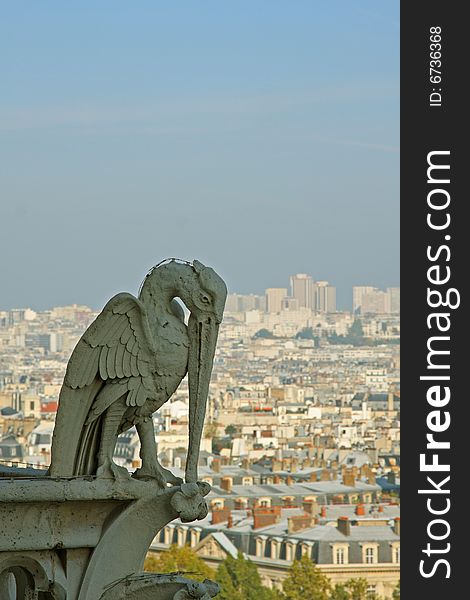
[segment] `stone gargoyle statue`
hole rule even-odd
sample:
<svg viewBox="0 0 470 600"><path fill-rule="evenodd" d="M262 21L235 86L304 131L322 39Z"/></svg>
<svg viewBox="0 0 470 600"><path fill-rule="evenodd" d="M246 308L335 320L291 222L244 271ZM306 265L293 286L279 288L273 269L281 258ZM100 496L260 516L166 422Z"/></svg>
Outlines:
<svg viewBox="0 0 470 600"><path fill-rule="evenodd" d="M91 475L106 478L129 478L128 470L113 463L113 455L118 435L135 425L140 439L142 464L132 477L157 480L162 487L183 482L158 463L152 416L174 393L187 373L189 381L189 441L185 477L187 483L197 483L197 466L209 385L219 326L222 319L227 292L226 285L213 269L196 260L192 263L169 258L151 269L143 282L138 299L129 293L119 293L111 299L80 339L69 361L61 392L52 445L50 475L56 477ZM185 326L183 309L176 299L180 297L190 312L189 322Z"/></svg>

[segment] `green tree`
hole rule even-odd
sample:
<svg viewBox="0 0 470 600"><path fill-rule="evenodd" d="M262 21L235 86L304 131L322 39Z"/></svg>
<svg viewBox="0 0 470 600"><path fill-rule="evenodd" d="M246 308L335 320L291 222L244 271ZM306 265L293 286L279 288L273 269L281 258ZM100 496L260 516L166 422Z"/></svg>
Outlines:
<svg viewBox="0 0 470 600"><path fill-rule="evenodd" d="M345 585L340 584L336 584L331 595L330 600L350 600L350 595L348 591L345 586Z"/></svg>
<svg viewBox="0 0 470 600"><path fill-rule="evenodd" d="M271 332L265 328L261 329L255 333L253 337L256 338L272 339L275 337L272 332Z"/></svg>
<svg viewBox="0 0 470 600"><path fill-rule="evenodd" d="M367 593L368 583L365 578L358 578L354 579L349 579L345 584L345 588L348 590L350 599L353 600L368 600L369 597Z"/></svg>
<svg viewBox="0 0 470 600"><path fill-rule="evenodd" d="M348 332L348 337L352 340L357 340L357 341L361 340L364 336L361 320L359 319L355 319L351 326L349 327Z"/></svg>
<svg viewBox="0 0 470 600"><path fill-rule="evenodd" d="M236 426L232 424L230 424L225 428L225 432L228 436L232 437L236 434L238 430Z"/></svg>
<svg viewBox="0 0 470 600"><path fill-rule="evenodd" d="M216 574L214 570L205 564L201 558L188 546L180 547L172 544L168 550L157 555L149 553L146 558L144 565L144 570L152 572L163 573L181 572L183 574L187 574L188 578L201 581L207 578L214 579Z"/></svg>
<svg viewBox="0 0 470 600"><path fill-rule="evenodd" d="M295 336L296 339L308 339L312 340L316 338L315 337L312 327L304 327L303 329L298 332Z"/></svg>
<svg viewBox="0 0 470 600"><path fill-rule="evenodd" d="M277 592L266 587L262 584L260 576L254 563L247 559L239 552L237 558L228 555L224 561L219 566L216 576L216 580L222 589L218 596L218 600L274 600L279 597Z"/></svg>
<svg viewBox="0 0 470 600"><path fill-rule="evenodd" d="M400 600L400 582L399 580L394 590L393 591L392 596L393 600Z"/></svg>
<svg viewBox="0 0 470 600"><path fill-rule="evenodd" d="M216 437L217 433L217 423L216 423L212 421L208 421L205 426L204 429L204 438L207 438L212 439Z"/></svg>
<svg viewBox="0 0 470 600"><path fill-rule="evenodd" d="M332 592L332 587L330 579L322 572L310 558L304 556L299 560L295 560L289 569L288 574L283 583L283 593L285 600L329 600Z"/></svg>

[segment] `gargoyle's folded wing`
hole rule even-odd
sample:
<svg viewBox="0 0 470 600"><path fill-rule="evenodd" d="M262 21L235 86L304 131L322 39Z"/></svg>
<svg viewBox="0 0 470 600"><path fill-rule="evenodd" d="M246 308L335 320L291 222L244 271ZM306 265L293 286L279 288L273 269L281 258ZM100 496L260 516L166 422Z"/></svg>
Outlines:
<svg viewBox="0 0 470 600"><path fill-rule="evenodd" d="M84 455L83 444L87 443L83 437L85 426L93 422L119 397L127 393L127 405L142 405L148 397L155 396L153 373L157 369L155 349L144 305L130 294L120 293L111 299L80 339L70 358L59 399L59 405L53 439L50 474L56 476L69 476L77 474L77 458Z"/></svg>

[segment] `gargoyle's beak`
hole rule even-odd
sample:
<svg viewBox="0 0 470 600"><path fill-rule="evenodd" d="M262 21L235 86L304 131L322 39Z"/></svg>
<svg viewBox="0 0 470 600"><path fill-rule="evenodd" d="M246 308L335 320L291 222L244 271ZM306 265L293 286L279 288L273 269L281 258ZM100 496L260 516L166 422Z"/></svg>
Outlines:
<svg viewBox="0 0 470 600"><path fill-rule="evenodd" d="M188 367L189 389L189 444L186 465L186 482L197 483L198 475L198 468L199 449L204 426L204 422L209 386L218 334L219 325L214 315L199 315L192 313L188 323L188 330L190 341Z"/></svg>

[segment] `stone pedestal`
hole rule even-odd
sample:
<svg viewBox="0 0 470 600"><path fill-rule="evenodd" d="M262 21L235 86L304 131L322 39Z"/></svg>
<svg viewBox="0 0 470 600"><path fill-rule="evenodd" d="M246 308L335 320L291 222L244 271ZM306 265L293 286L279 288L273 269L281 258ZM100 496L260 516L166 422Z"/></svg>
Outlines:
<svg viewBox="0 0 470 600"><path fill-rule="evenodd" d="M0 596L1 600L62 600L163 599L209 598L216 595L218 587L208 580L202 584L174 575L142 574L145 556L152 540L163 527L176 518L189 521L204 517L208 512L204 497L211 489L206 483L184 484L161 490L154 481L139 481L128 478L120 481L81 477L55 479L48 477L14 478L8 479L4 477L0 481Z"/></svg>

